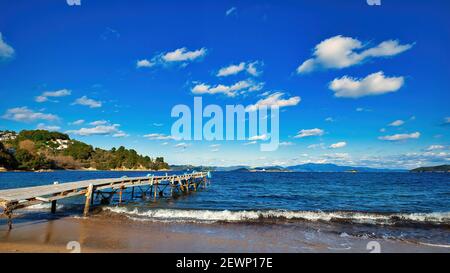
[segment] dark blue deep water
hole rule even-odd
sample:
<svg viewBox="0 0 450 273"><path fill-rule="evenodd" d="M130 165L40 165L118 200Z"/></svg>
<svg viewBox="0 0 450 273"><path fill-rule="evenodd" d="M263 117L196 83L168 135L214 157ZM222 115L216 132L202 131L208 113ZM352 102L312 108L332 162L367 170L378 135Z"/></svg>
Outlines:
<svg viewBox="0 0 450 273"><path fill-rule="evenodd" d="M134 220L152 221L199 222L213 223L230 222L274 223L287 222L316 224L320 223L339 228L338 232L350 233L348 228L340 228L343 225L351 228L351 232L368 234L398 238L419 238L424 241L442 244L450 244L450 174L446 173L262 173L240 172L213 172L211 182L207 189L173 199L168 197L158 201L144 200L138 197L131 201L127 192L123 198L130 201L121 206L114 204L104 207L106 211L123 214ZM57 171L45 173L18 172L0 173L0 189L50 184L55 181L66 182L100 178L117 178L123 176L146 176L148 172L73 171ZM59 201L58 213L81 215L83 197ZM43 206L34 209L48 214L48 207ZM166 174L154 172L155 175Z"/></svg>
<svg viewBox="0 0 450 273"><path fill-rule="evenodd" d="M258 173L236 172L214 172L211 181L211 185L207 190L193 194L169 203L162 202L160 205L174 208L193 209L229 210L261 210L278 209L298 211L345 211L415 213L450 212L450 174L444 173ZM128 176L145 176L148 172L73 171L72 171L58 171L45 173L17 172L0 173L0 189L51 184L55 181L64 182L101 178ZM163 174L155 171L154 175Z"/></svg>

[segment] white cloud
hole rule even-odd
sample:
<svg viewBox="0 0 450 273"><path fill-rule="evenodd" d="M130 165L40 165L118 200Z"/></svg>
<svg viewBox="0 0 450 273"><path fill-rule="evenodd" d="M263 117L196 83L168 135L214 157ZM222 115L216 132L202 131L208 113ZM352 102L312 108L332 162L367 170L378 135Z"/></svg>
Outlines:
<svg viewBox="0 0 450 273"><path fill-rule="evenodd" d="M334 119L331 117L327 117L325 120L325 121L330 122L334 122Z"/></svg>
<svg viewBox="0 0 450 273"><path fill-rule="evenodd" d="M313 55L313 58L311 58L302 63L297 69L298 74L311 72L319 68L323 68L328 69L332 68L337 69L352 66L363 62L369 59L379 57L388 57L397 55L412 48L413 44L400 45L398 40L387 40L372 48L367 48L367 45L356 39L339 35L334 37L327 39L316 45Z"/></svg>
<svg viewBox="0 0 450 273"><path fill-rule="evenodd" d="M262 63L258 61L257 61L247 64L247 68L246 69L247 73L248 73L253 76L258 76L262 73L258 68L257 66L260 66Z"/></svg>
<svg viewBox="0 0 450 273"><path fill-rule="evenodd" d="M186 144L188 143L183 142L179 143L175 145L174 146L174 147L179 148L183 148L184 149L188 147L190 145Z"/></svg>
<svg viewBox="0 0 450 273"><path fill-rule="evenodd" d="M136 62L136 68L152 67L158 65L166 66L170 64L179 63L183 66L186 66L190 62L200 58L207 54L207 48L201 48L197 50L191 51L184 47L170 52L167 52L155 55L151 60L147 59L141 59Z"/></svg>
<svg viewBox="0 0 450 273"><path fill-rule="evenodd" d="M383 136L379 137L380 140L394 141L398 141L410 139L417 139L421 136L420 132L414 132L416 133L406 134L399 134Z"/></svg>
<svg viewBox="0 0 450 273"><path fill-rule="evenodd" d="M102 106L102 102L91 99L86 96L83 96L83 97L76 99L74 103L72 104L76 105L80 105L87 106L91 108L98 108Z"/></svg>
<svg viewBox="0 0 450 273"><path fill-rule="evenodd" d="M4 59L5 60L13 57L15 53L15 50L3 40L3 37L1 31L0 33L0 60Z"/></svg>
<svg viewBox="0 0 450 273"><path fill-rule="evenodd" d="M425 152L410 152L410 153L394 155L381 157L372 157L365 160L360 160L361 165L372 165L376 167L386 166L390 166L410 169L419 167L423 166L438 165L449 164L450 158L450 154L446 152L432 152L429 151Z"/></svg>
<svg viewBox="0 0 450 273"><path fill-rule="evenodd" d="M207 50L204 48L192 51L188 51L187 48L183 47L175 50L174 51L165 53L161 58L163 61L168 62L177 62L192 61L205 55L206 55Z"/></svg>
<svg viewBox="0 0 450 273"><path fill-rule="evenodd" d="M431 145L425 150L429 151L442 150L446 148L445 146L441 145Z"/></svg>
<svg viewBox="0 0 450 273"><path fill-rule="evenodd" d="M248 140L252 141L259 140L267 140L268 138L269 137L265 134L261 135L258 135L250 137Z"/></svg>
<svg viewBox="0 0 450 273"><path fill-rule="evenodd" d="M61 129L61 127L57 126L45 125L44 123L40 123L37 125L37 129L42 130L53 131L57 131Z"/></svg>
<svg viewBox="0 0 450 273"><path fill-rule="evenodd" d="M264 106L265 107L278 106L279 108L298 105L297 104L301 102L301 97L297 96L292 97L285 99L283 99L284 93L280 92L276 92L274 93L269 95L265 98L258 101L254 104L246 107L246 111L255 111L259 108Z"/></svg>
<svg viewBox="0 0 450 273"><path fill-rule="evenodd" d="M84 123L86 121L82 119L79 120L77 120L70 123L70 125L80 125Z"/></svg>
<svg viewBox="0 0 450 273"><path fill-rule="evenodd" d="M161 127L165 124L159 123L153 123L152 125L156 127Z"/></svg>
<svg viewBox="0 0 450 273"><path fill-rule="evenodd" d="M396 127L402 126L405 122L402 120L397 120L393 121L393 122L389 124L389 126Z"/></svg>
<svg viewBox="0 0 450 273"><path fill-rule="evenodd" d="M367 155L362 155L355 157L345 153L327 154L316 157L312 155L308 157L308 160L302 160L301 163L315 162L316 163L332 163L350 166L366 166L376 168L393 168L400 169L405 168L410 169L422 166L428 166L448 164L450 161L450 154L447 152L443 152L412 152L404 154L382 155L371 156ZM298 164L298 160L297 162L294 164Z"/></svg>
<svg viewBox="0 0 450 273"><path fill-rule="evenodd" d="M320 148L324 149L325 147L324 143L321 143L317 144L312 144L306 147L309 149L313 149Z"/></svg>
<svg viewBox="0 0 450 273"><path fill-rule="evenodd" d="M450 117L446 117L445 119L444 117L444 123L446 124L450 124Z"/></svg>
<svg viewBox="0 0 450 273"><path fill-rule="evenodd" d="M51 114L47 114L39 112L35 112L25 106L24 107L20 107L8 109L4 115L3 114L2 118L21 122L33 122L37 120L40 120L55 121L59 119L59 117L55 115Z"/></svg>
<svg viewBox="0 0 450 273"><path fill-rule="evenodd" d="M295 144L292 142L281 142L280 141L279 146L291 146Z"/></svg>
<svg viewBox="0 0 450 273"><path fill-rule="evenodd" d="M150 61L146 59L141 59L143 60L138 60L136 63L136 67L139 68L147 67L151 67L156 63L150 62Z"/></svg>
<svg viewBox="0 0 450 273"><path fill-rule="evenodd" d="M217 149L212 149L211 152L219 152L220 150L216 148Z"/></svg>
<svg viewBox="0 0 450 273"><path fill-rule="evenodd" d="M324 130L317 128L313 128L315 129L304 129L300 130L296 136L293 138L302 138L312 136L322 136L324 134Z"/></svg>
<svg viewBox="0 0 450 273"><path fill-rule="evenodd" d="M398 91L404 84L404 77L385 77L383 72L381 71L369 75L363 79L358 79L345 76L341 78L334 79L329 85L330 89L335 92L335 97L350 98L357 98L365 96L381 95L382 94Z"/></svg>
<svg viewBox="0 0 450 273"><path fill-rule="evenodd" d="M125 132L120 131L120 132L114 134L111 136L118 138L127 137L130 135L125 133Z"/></svg>
<svg viewBox="0 0 450 273"><path fill-rule="evenodd" d="M207 84L201 83L196 84L191 90L192 93L197 94L218 94L222 93L230 97L234 97L240 94L243 94L247 92L258 91L263 87L264 83L260 83L249 80L243 80L229 86L221 84L215 86L211 86Z"/></svg>
<svg viewBox="0 0 450 273"><path fill-rule="evenodd" d="M78 130L72 130L66 131L66 133L71 134L79 135L82 136L103 135L111 135L115 137L120 137L127 136L124 132L119 129L120 125L121 124L113 124L111 125L99 125L94 127L86 128L82 128Z"/></svg>
<svg viewBox="0 0 450 273"><path fill-rule="evenodd" d="M176 139L170 135L161 134L157 133L153 133L149 134L143 136L146 138L152 140L169 140Z"/></svg>
<svg viewBox="0 0 450 273"><path fill-rule="evenodd" d="M226 67L221 68L216 75L216 76L221 77L223 77L237 74L241 72L245 71L249 74L256 77L257 76L261 74L261 71L259 71L257 66L261 65L261 62L257 61L249 63L243 62L242 62L238 64L233 64Z"/></svg>
<svg viewBox="0 0 450 273"><path fill-rule="evenodd" d="M355 109L357 112L370 112L373 110L361 107L359 107Z"/></svg>
<svg viewBox="0 0 450 273"><path fill-rule="evenodd" d="M324 154L325 158L330 159L338 159L340 160L345 159L349 159L350 157L351 156L347 153L334 153L332 154Z"/></svg>
<svg viewBox="0 0 450 273"><path fill-rule="evenodd" d="M230 9L226 10L225 15L228 16L234 13L236 13L234 12L238 9L235 7L231 7Z"/></svg>
<svg viewBox="0 0 450 273"><path fill-rule="evenodd" d="M212 144L208 146L212 148L217 148L221 146L220 144Z"/></svg>
<svg viewBox="0 0 450 273"><path fill-rule="evenodd" d="M94 121L88 124L95 126L108 124L107 123L109 122L105 120L96 120L98 121Z"/></svg>
<svg viewBox="0 0 450 273"><path fill-rule="evenodd" d="M332 144L329 146L329 147L333 149L336 149L345 147L347 144L346 142L340 142Z"/></svg>
<svg viewBox="0 0 450 273"><path fill-rule="evenodd" d="M39 97L38 95L35 99L36 102L44 102L48 101L48 98L51 97L62 97L71 95L71 91L67 89L60 89L62 90L53 91L49 91L43 92Z"/></svg>
<svg viewBox="0 0 450 273"><path fill-rule="evenodd" d="M240 64L236 65L232 65L225 67L222 68L218 71L217 76L220 77L232 75L234 75L242 71L244 71L246 65L245 62L241 62Z"/></svg>
<svg viewBox="0 0 450 273"><path fill-rule="evenodd" d="M35 97L35 101L41 103L41 102L45 102L49 99L46 97L40 96L36 96L38 97Z"/></svg>

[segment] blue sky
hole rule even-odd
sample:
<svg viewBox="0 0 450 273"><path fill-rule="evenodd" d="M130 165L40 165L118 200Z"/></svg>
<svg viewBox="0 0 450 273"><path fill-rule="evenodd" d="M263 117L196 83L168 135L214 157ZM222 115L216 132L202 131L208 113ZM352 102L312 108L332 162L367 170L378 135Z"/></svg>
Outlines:
<svg viewBox="0 0 450 273"><path fill-rule="evenodd" d="M15 1L0 1L0 128L13 130L47 128L69 133L72 137L103 148L122 145L152 156L164 156L169 163L178 164L231 165L292 165L310 162L346 164L393 168L410 168L422 165L444 164L449 162L450 99L449 84L450 4L446 1L382 1L382 6L368 6L364 0L328 1L81 1L81 6L69 6L65 0ZM168 138L174 118L169 115L175 104L192 105L194 96L203 96L203 104L231 104L256 105L263 102L280 105L280 137L283 144L276 152L263 152L251 141L176 141Z"/></svg>

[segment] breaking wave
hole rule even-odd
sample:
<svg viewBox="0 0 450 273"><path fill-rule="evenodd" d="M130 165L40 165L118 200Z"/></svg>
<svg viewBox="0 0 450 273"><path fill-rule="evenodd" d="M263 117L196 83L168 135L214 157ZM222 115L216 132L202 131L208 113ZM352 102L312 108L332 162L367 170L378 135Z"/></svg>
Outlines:
<svg viewBox="0 0 450 273"><path fill-rule="evenodd" d="M30 210L41 210L50 209L51 207L51 203L39 203L41 204L37 204L29 206L25 209ZM58 209L58 210L63 208L65 206L61 204L57 204L56 208Z"/></svg>
<svg viewBox="0 0 450 273"><path fill-rule="evenodd" d="M224 210L204 210L182 209L155 209L141 210L136 208L130 209L123 207L106 207L105 210L115 213L125 215L134 220L150 221L173 222L201 222L205 223L226 222L251 222L285 220L314 221L379 225L427 225L450 226L450 212L420 213L393 213L391 214L385 213L353 212L345 211L325 212L321 211L299 211L277 210L242 210L238 211Z"/></svg>

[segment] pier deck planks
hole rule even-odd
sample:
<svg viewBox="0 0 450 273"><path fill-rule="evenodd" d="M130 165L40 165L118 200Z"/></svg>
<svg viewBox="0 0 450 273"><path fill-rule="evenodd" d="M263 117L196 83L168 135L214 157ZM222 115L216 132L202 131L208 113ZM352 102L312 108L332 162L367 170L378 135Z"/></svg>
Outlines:
<svg viewBox="0 0 450 273"><path fill-rule="evenodd" d="M159 183L173 181L186 180L192 178L201 178L206 177L206 173L202 172L200 173L196 173L180 175L175 175L146 177L131 177L121 178L99 179L63 183L40 186L0 190L0 205L4 205L10 203L15 203L26 200L39 199L47 200L60 199L67 193L75 193L84 194L91 183L96 188L106 189L107 188L132 187L136 186L147 185L153 181L153 183ZM72 196L74 194L66 194ZM47 198L46 196L51 196Z"/></svg>

